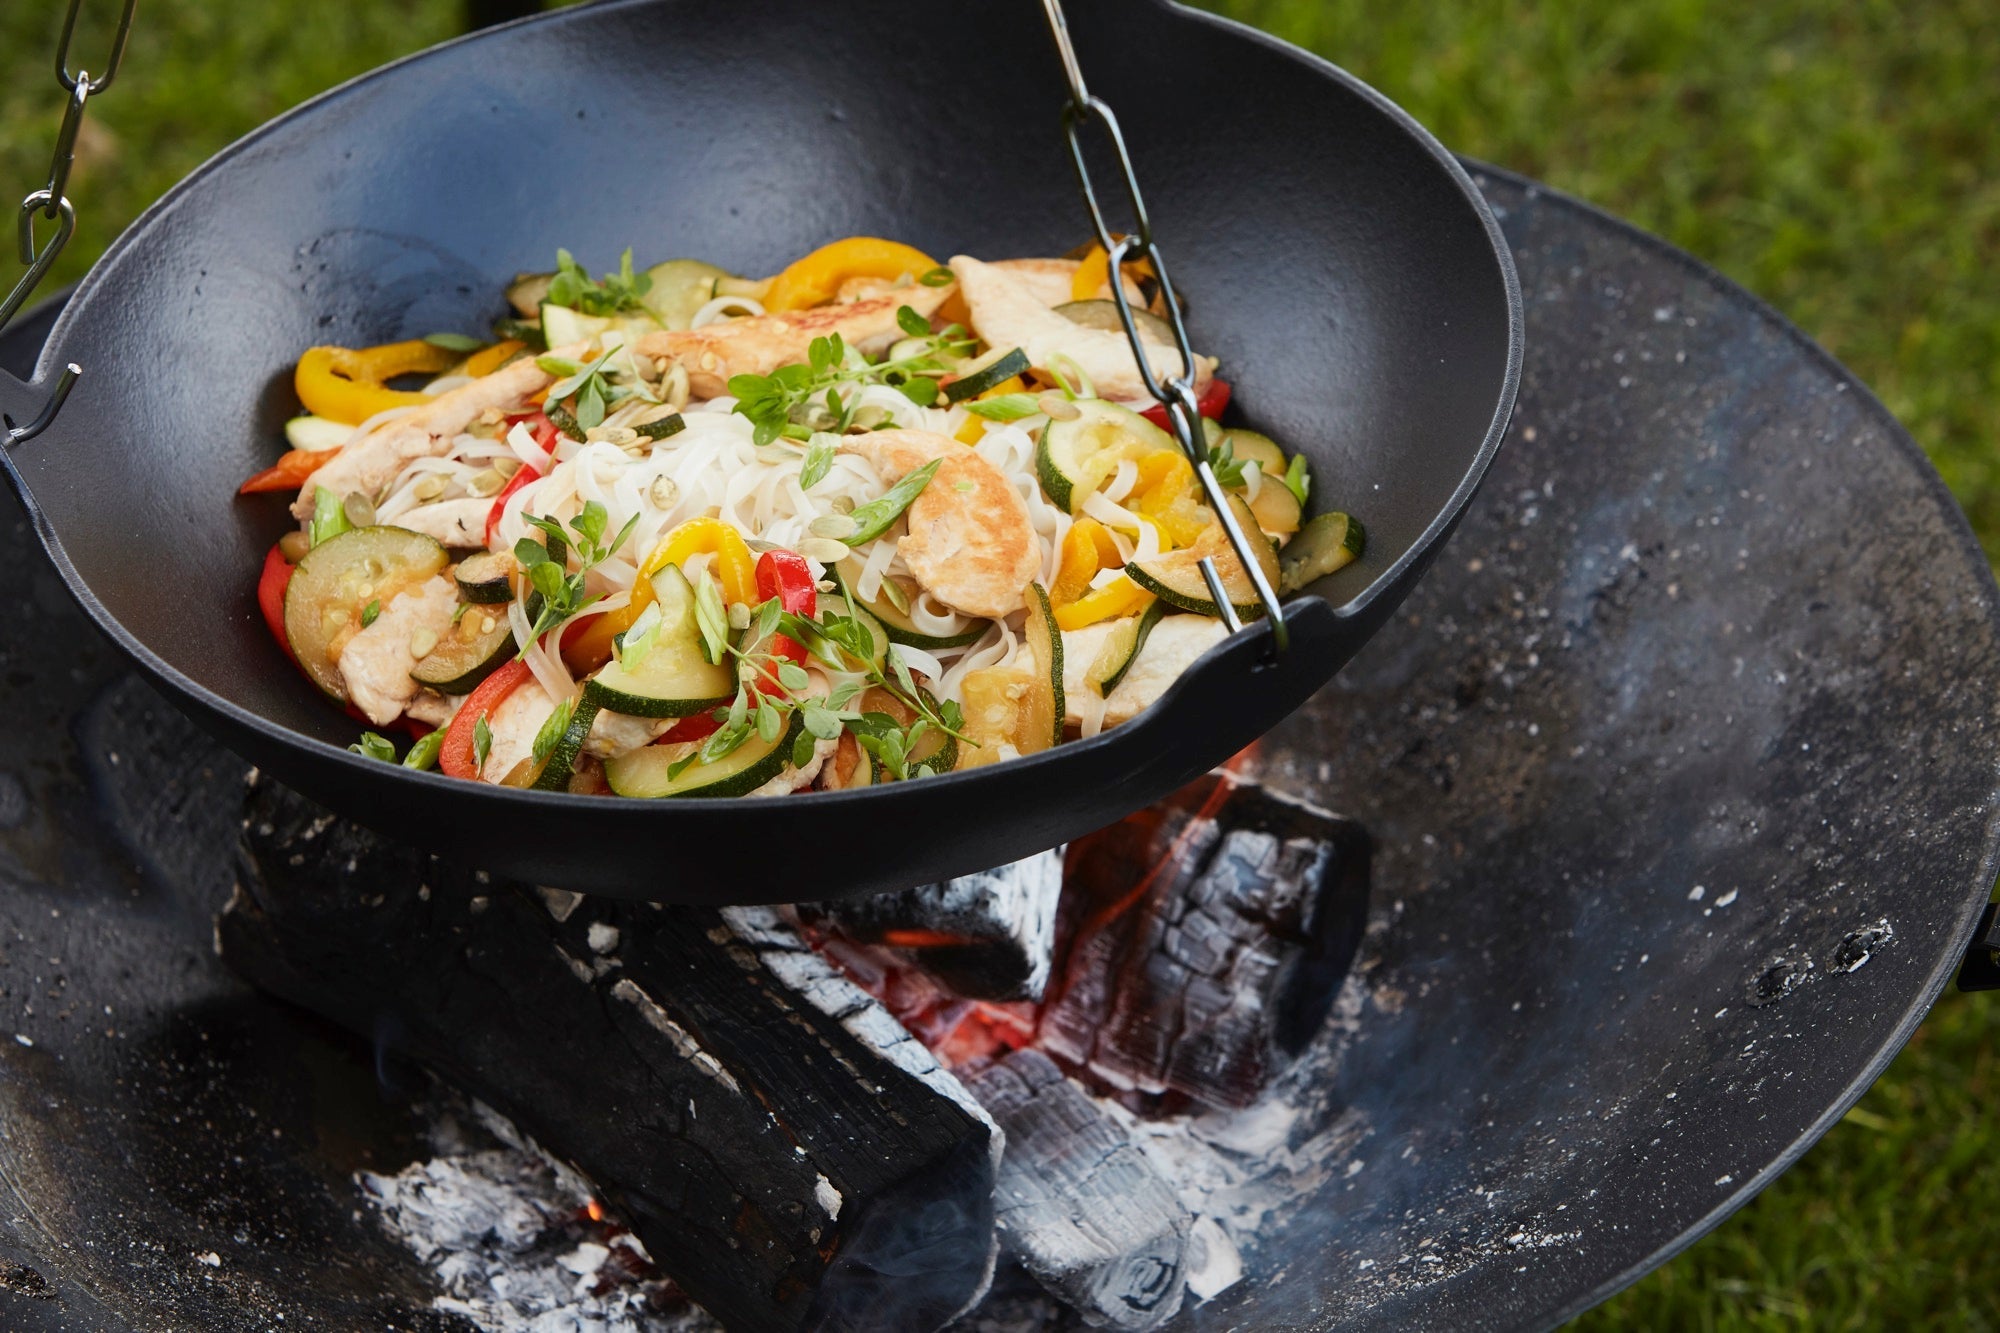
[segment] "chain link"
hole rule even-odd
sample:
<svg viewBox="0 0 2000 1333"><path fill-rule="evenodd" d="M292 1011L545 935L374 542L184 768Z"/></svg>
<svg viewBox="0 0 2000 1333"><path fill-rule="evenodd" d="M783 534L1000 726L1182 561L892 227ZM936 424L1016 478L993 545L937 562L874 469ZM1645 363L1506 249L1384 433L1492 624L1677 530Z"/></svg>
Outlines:
<svg viewBox="0 0 2000 1333"><path fill-rule="evenodd" d="M82 68L73 73L69 69L70 50L83 0L69 0L54 61L58 80L68 98L45 185L23 199L18 220L18 251L25 270L0 303L0 328L4 328L41 282L75 233L75 210L66 194L74 162L76 145L90 97L109 89L123 61L137 0L124 0L104 72L94 77ZM36 215L57 225L46 244L38 245L35 233Z"/></svg>
<svg viewBox="0 0 2000 1333"><path fill-rule="evenodd" d="M1069 99L1062 113L1063 130L1079 185L1098 240L1108 254L1110 290L1145 388L1166 410L1170 429L1185 453L1244 570L1271 625L1275 647L1281 652L1289 645L1289 632L1279 599L1256 556L1251 537L1242 530L1211 467L1195 389L1197 365L1186 330L1181 305L1163 255L1153 236L1151 219L1118 120L1109 105L1089 92L1070 37L1061 0L1042 1L1069 87ZM1163 379L1157 374L1141 335L1128 293L1124 269L1142 262L1150 266L1173 336L1180 363L1179 373ZM1085 152L1084 131L1093 123L1100 128L1115 157L1135 230L1129 235L1116 234L1108 224ZM1212 559L1204 557L1198 566L1226 626L1234 633L1242 624Z"/></svg>

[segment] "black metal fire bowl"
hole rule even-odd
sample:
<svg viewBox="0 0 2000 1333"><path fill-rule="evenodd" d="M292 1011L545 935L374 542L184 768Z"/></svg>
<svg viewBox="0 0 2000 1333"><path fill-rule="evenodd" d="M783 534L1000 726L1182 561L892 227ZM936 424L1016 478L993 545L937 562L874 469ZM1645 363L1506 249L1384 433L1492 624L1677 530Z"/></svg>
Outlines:
<svg viewBox="0 0 2000 1333"><path fill-rule="evenodd" d="M1293 1080L1317 1110L1292 1137L1316 1184L1261 1232L1244 1281L1175 1325L1199 1330L1549 1326L1646 1272L1747 1200L1839 1117L1900 1047L1950 974L1993 880L2000 645L1987 563L1918 450L1863 388L1767 309L1683 256L1573 202L1488 174L1525 282L1532 348L1512 440L1455 542L1400 616L1339 680L1263 746L1265 780L1365 820L1376 837L1374 917L1348 997ZM10 528L0 771L0 1326L20 1330L319 1327L450 1329L424 1270L376 1231L349 1179L355 1168L394 1169L413 1154L410 1117L364 1047L246 991L213 960L208 917L229 887L240 769L136 681L79 617L17 519ZM21 365L30 324L6 350Z"/></svg>

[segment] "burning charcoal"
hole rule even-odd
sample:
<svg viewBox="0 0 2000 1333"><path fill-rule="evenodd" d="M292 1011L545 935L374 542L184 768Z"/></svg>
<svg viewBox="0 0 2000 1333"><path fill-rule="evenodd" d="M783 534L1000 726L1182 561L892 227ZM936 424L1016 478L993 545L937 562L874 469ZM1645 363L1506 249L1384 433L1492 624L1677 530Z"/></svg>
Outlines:
<svg viewBox="0 0 2000 1333"><path fill-rule="evenodd" d="M1175 1093L1210 1107L1234 1109L1250 1105L1320 1027L1352 957L1365 922L1369 842L1359 825L1226 774L1213 774L1154 807L1072 845L1059 934L1058 962L1036 1044L1102 1086L1144 1094Z"/></svg>
<svg viewBox="0 0 2000 1333"><path fill-rule="evenodd" d="M1062 888L1062 857L1059 850L1042 853L995 869L901 892L857 900L802 906L798 912L809 925L836 930L857 943L895 948L962 998L990 1000L1039 1000L1048 977L1058 901Z"/></svg>
<svg viewBox="0 0 2000 1333"><path fill-rule="evenodd" d="M998 1225L1008 1254L1091 1323L1133 1330L1154 1329L1178 1313L1185 1290L1184 1264L1191 1227L1190 1216L1128 1135L1046 1057L1035 1051L1019 1051L967 1081L1006 1134L1006 1147L1000 1172Z"/></svg>
<svg viewBox="0 0 2000 1333"><path fill-rule="evenodd" d="M994 1257L993 1192L1001 1136L975 1101L877 1004L818 960L776 916L623 904L493 882L383 841L268 783L251 794L237 895L216 925L222 956L250 981L415 1057L503 1113L557 1157L572 1163L637 1234L660 1268L730 1330L934 1329L971 1305L989 1282Z"/></svg>

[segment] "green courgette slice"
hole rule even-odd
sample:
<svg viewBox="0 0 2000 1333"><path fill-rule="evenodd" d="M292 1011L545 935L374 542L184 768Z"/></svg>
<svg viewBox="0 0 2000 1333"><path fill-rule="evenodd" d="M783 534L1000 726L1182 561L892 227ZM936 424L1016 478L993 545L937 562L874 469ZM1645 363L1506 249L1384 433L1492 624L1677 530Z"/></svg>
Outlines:
<svg viewBox="0 0 2000 1333"><path fill-rule="evenodd" d="M1218 618L1220 613L1198 566L1201 558L1212 557L1227 594L1241 617L1261 615L1261 606L1253 584L1237 558L1220 523L1214 523L1188 548L1175 550L1149 560L1128 562L1124 571L1135 583L1177 609ZM1276 588L1280 577L1278 558L1258 529L1255 518L1239 497L1231 495L1228 502L1253 551L1267 580Z"/></svg>
<svg viewBox="0 0 2000 1333"><path fill-rule="evenodd" d="M393 598L442 572L449 563L444 547L430 537L392 526L374 526L349 530L318 544L299 562L287 586L284 602L284 622L288 641L298 663L324 692L344 703L348 696L333 650L335 643L342 645L362 628L363 612L372 601L385 605Z"/></svg>
<svg viewBox="0 0 2000 1333"><path fill-rule="evenodd" d="M953 404L977 397L1015 377L1026 374L1031 367L1025 353L1016 347L995 361L946 385L944 391L946 399Z"/></svg>
<svg viewBox="0 0 2000 1333"><path fill-rule="evenodd" d="M420 684L447 695L467 695L515 654L514 633L504 608L487 609L478 605L466 604L456 626L439 640L437 646L416 664L410 675ZM492 623L491 629L483 628L489 619Z"/></svg>
<svg viewBox="0 0 2000 1333"><path fill-rule="evenodd" d="M1041 672L1023 700L1016 746L1022 754L1034 753L1062 744L1066 713L1062 636L1046 591L1039 582L1033 582L1026 589L1027 615L1023 636Z"/></svg>
<svg viewBox="0 0 2000 1333"><path fill-rule="evenodd" d="M563 734L547 757L532 785L533 790L550 791L567 791L574 773L575 764L580 755L600 709L586 697L577 703Z"/></svg>
<svg viewBox="0 0 2000 1333"><path fill-rule="evenodd" d="M510 576L517 567L511 553L482 551L461 560L453 574L462 598L466 602L486 605L504 603L513 598Z"/></svg>
<svg viewBox="0 0 2000 1333"><path fill-rule="evenodd" d="M969 629L956 635L934 636L919 631L908 614L898 609L886 592L890 579L885 576L882 590L872 599L853 598L854 602L870 613L882 626L889 642L926 650L935 650L967 646L976 642L988 632L991 622L978 620ZM859 558L851 556L840 561L836 573L843 587L851 595L859 579L863 564ZM898 588L908 601L916 595L905 580Z"/></svg>
<svg viewBox="0 0 2000 1333"><path fill-rule="evenodd" d="M1286 547L1282 557L1278 587L1281 593L1288 594L1298 591L1320 578L1342 569L1365 553L1366 535L1363 525L1346 513L1332 512L1318 515L1308 521Z"/></svg>
<svg viewBox="0 0 2000 1333"><path fill-rule="evenodd" d="M1132 410L1100 400L1079 398L1073 405L1079 414L1072 420L1051 420L1043 430L1037 448L1037 470L1039 482L1053 504L1073 514L1112 476L1121 461L1161 450L1176 450L1179 446L1163 431Z"/></svg>
<svg viewBox="0 0 2000 1333"><path fill-rule="evenodd" d="M684 752L680 746L650 745L606 762L604 776L616 795L649 799L702 797L716 798L748 795L783 772L795 743L803 731L803 710L793 711L788 729L774 742L767 743L753 733L738 749L711 764L693 764L675 777L669 771Z"/></svg>
<svg viewBox="0 0 2000 1333"><path fill-rule="evenodd" d="M718 295L718 282L735 277L720 267L693 259L668 260L647 270L651 285L640 297L641 304L667 330L687 330L700 309Z"/></svg>
<svg viewBox="0 0 2000 1333"><path fill-rule="evenodd" d="M1089 299L1069 302L1055 307L1054 311L1079 326L1122 334L1125 330L1116 302L1109 299ZM1176 339L1172 327L1167 320L1135 304L1132 309L1136 324L1145 336L1167 347L1174 346Z"/></svg>
<svg viewBox="0 0 2000 1333"><path fill-rule="evenodd" d="M609 662L585 685L585 700L605 710L635 716L659 718L691 716L729 703L738 690L735 657L725 654L722 663L712 664L705 659L692 588L678 567L669 565L651 578L660 617L649 647Z"/></svg>
<svg viewBox="0 0 2000 1333"><path fill-rule="evenodd" d="M1087 681L1098 690L1100 696L1107 697L1114 691L1136 661L1153 629L1166 612L1166 603L1155 599L1141 616L1127 620L1114 629L1087 674Z"/></svg>

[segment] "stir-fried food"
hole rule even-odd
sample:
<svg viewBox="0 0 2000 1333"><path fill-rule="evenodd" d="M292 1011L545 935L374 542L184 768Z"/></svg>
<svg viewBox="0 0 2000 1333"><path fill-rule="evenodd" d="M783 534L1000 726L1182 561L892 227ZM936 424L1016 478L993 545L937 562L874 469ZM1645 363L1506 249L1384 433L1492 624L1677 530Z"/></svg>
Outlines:
<svg viewBox="0 0 2000 1333"><path fill-rule="evenodd" d="M1254 615L1257 598L1187 460L1147 403L1100 248L1071 259L937 260L896 242L852 237L756 281L689 259L592 277L563 251L555 272L517 278L495 341L450 335L368 349L312 348L300 358L295 383L306 413L287 424L289 451L242 491L291 493L299 525L267 555L256 595L280 647L319 688L369 727L354 749L397 762L399 745L374 728L411 733L403 764L499 785L653 798L782 794L902 781L1033 753L1134 718L1226 632L1198 562L1212 556L1231 602ZM1211 465L1272 581L1288 592L1349 564L1362 550L1361 526L1339 512L1304 518L1312 484L1304 458L1255 433L1218 424L1230 395L1211 358L1195 357ZM1128 285L1154 368L1182 369L1151 282Z"/></svg>

